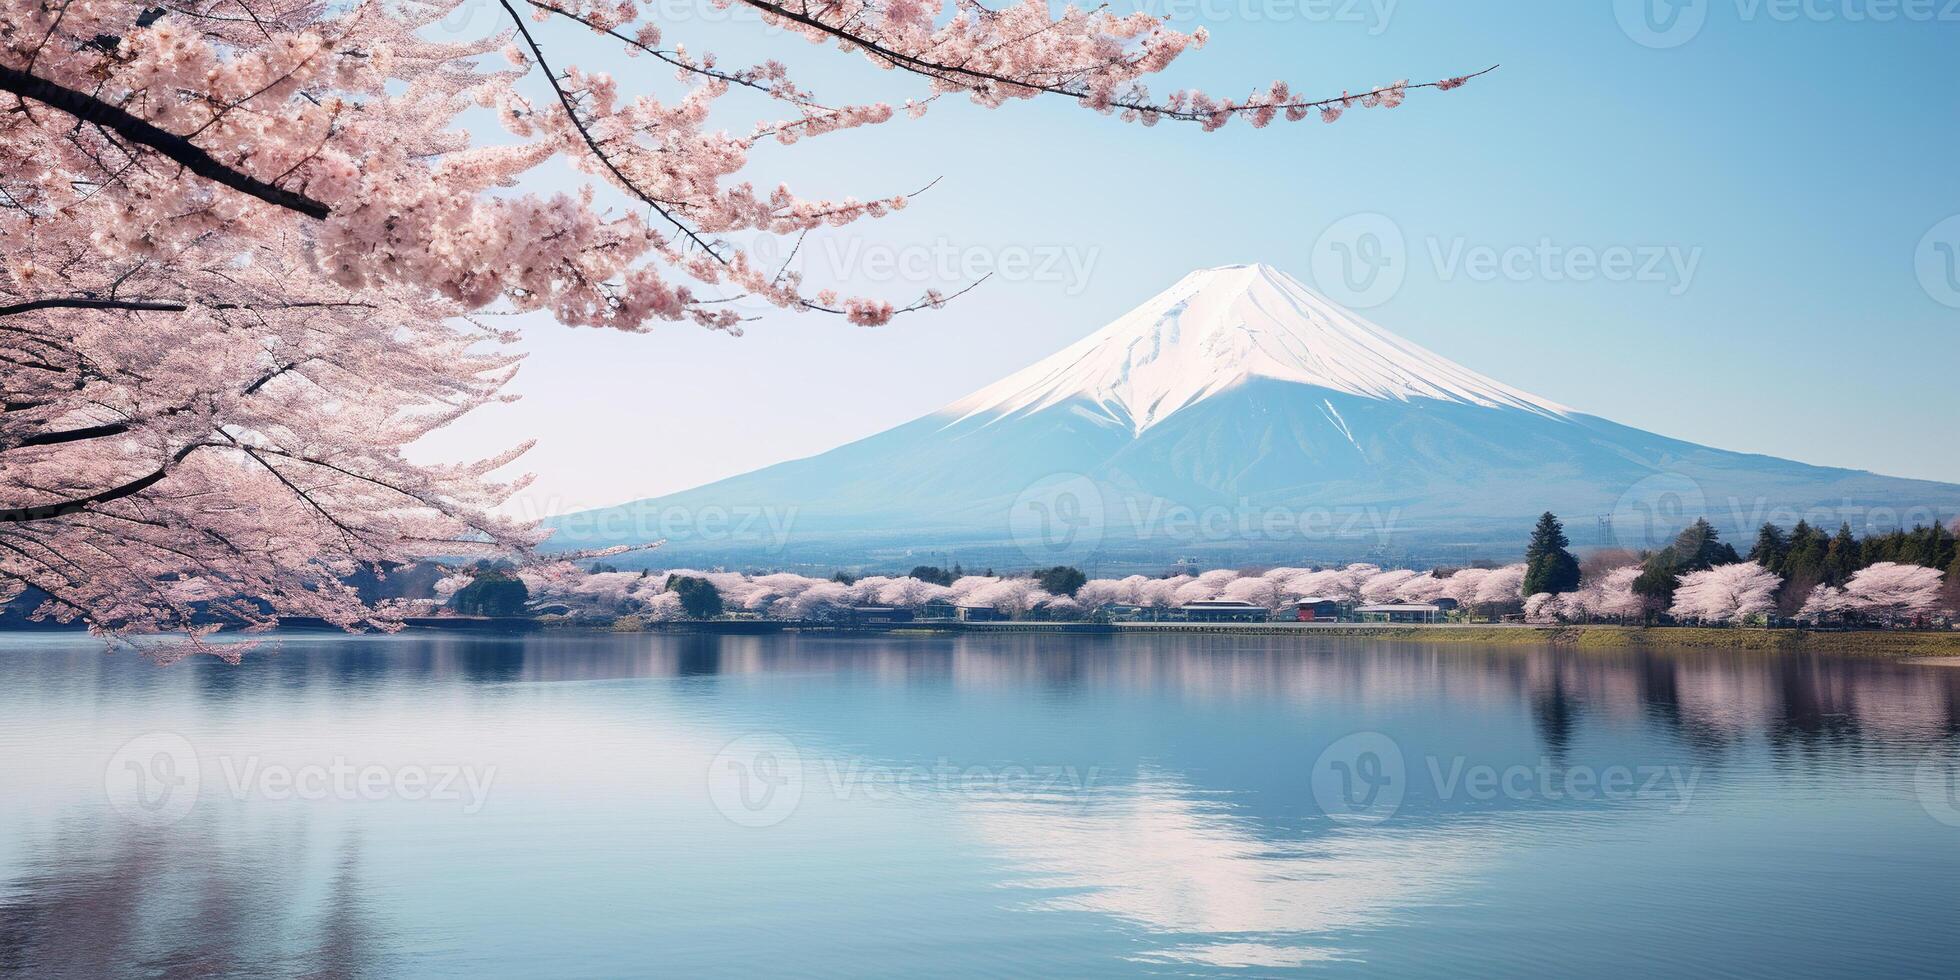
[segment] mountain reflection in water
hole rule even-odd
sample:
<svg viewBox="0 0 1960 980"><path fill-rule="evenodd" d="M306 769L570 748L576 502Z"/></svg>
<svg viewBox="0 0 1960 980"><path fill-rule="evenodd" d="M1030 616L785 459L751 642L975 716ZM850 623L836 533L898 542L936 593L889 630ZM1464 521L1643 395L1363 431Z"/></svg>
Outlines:
<svg viewBox="0 0 1960 980"><path fill-rule="evenodd" d="M0 974L47 977L788 974L826 975L1210 973L1610 975L1637 971L1952 974L1960 949L1942 920L1960 876L1960 808L1952 799L1960 670L1906 663L1718 651L1561 651L1250 637L756 637L545 635L518 638L286 637L234 666L198 659L163 668L71 638L8 638L0 648ZM148 827L113 803L118 751L159 732L195 747L199 793L183 819ZM1399 753L1397 805L1379 821L1332 820L1313 780L1331 747L1358 733ZM282 795L255 778L335 765L482 775L482 799ZM716 780L766 760L788 806L764 820L731 809ZM1572 774L1625 770L1652 784L1620 795L1567 793ZM1497 792L1476 791L1480 769L1515 781Z"/></svg>

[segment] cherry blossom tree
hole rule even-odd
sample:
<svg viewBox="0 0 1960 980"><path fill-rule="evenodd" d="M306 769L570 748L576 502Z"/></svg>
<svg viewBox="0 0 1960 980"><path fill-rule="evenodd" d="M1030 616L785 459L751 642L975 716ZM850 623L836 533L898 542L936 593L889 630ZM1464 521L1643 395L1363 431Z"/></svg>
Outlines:
<svg viewBox="0 0 1960 980"><path fill-rule="evenodd" d="M1037 582L1030 578L1009 578L994 580L972 592L966 602L976 606L988 607L1014 618L1023 618L1035 607L1049 602L1055 598L1040 588Z"/></svg>
<svg viewBox="0 0 1960 980"><path fill-rule="evenodd" d="M1524 609L1526 622L1536 624L1548 624L1558 622L1561 606L1558 595L1551 593L1535 593L1526 599Z"/></svg>
<svg viewBox="0 0 1960 980"><path fill-rule="evenodd" d="M1568 620L1586 620L1601 619L1624 621L1642 616L1645 611L1645 600L1632 587L1644 569L1636 565L1613 568L1586 578L1578 591L1559 595L1559 615Z"/></svg>
<svg viewBox="0 0 1960 980"><path fill-rule="evenodd" d="M1396 599L1401 602L1427 604L1445 596L1448 590L1447 579L1437 577L1433 572L1425 572L1403 582L1396 590Z"/></svg>
<svg viewBox="0 0 1960 980"><path fill-rule="evenodd" d="M1490 609L1520 603L1525 599L1522 590L1527 567L1523 562L1490 570L1478 578L1473 603L1477 608Z"/></svg>
<svg viewBox="0 0 1960 980"><path fill-rule="evenodd" d="M1403 569L1380 572L1371 576L1360 586L1360 596L1363 601L1374 603L1390 602L1399 599L1401 590L1417 576L1416 571Z"/></svg>
<svg viewBox="0 0 1960 980"><path fill-rule="evenodd" d="M930 602L950 600L953 594L951 588L910 577L902 577L891 580L881 588L875 599L881 605L917 610Z"/></svg>
<svg viewBox="0 0 1960 980"><path fill-rule="evenodd" d="M1746 621L1774 610L1776 593L1783 583L1781 576L1753 562L1740 562L1687 573L1681 577L1669 613L1678 619L1715 623Z"/></svg>
<svg viewBox="0 0 1960 980"><path fill-rule="evenodd" d="M1141 575L1134 575L1121 579L1091 579L1078 589L1076 595L1077 601L1089 610L1112 604L1142 605L1141 590L1151 579Z"/></svg>
<svg viewBox="0 0 1960 980"><path fill-rule="evenodd" d="M1820 623L1841 617L1855 609L1843 588L1821 583L1811 589L1796 615L1797 619L1812 623Z"/></svg>
<svg viewBox="0 0 1960 980"><path fill-rule="evenodd" d="M820 581L800 591L785 604L789 619L812 619L831 614L853 605L855 600L851 587L840 582Z"/></svg>
<svg viewBox="0 0 1960 980"><path fill-rule="evenodd" d="M735 234L789 239L892 213L912 196L814 197L744 179L754 151L920 114L947 95L988 107L1044 96L1146 124L1183 121L1209 131L1240 117L1255 126L1398 104L1416 89L1453 90L1473 75L1308 99L1281 82L1236 99L1183 90L1156 98L1144 82L1206 39L1145 14L902 0L712 0L914 80L916 93L900 102L833 103L804 87L777 61L734 67L666 36L652 5L630 0L498 0L507 22L481 36L443 39L435 28L467 0L274 4L261 0L0 0L0 540L0 601L32 588L47 599L38 612L110 632L205 631L224 621L260 630L291 614L388 629L392 616L363 606L342 580L357 570L425 556L535 559L536 529L495 512L524 481L495 478L524 448L465 464L413 464L403 448L503 394L517 363L493 315L544 310L563 324L643 331L668 321L738 332L737 297L872 325L950 297L839 297L731 242ZM624 92L613 73L552 58L569 31L670 71L667 87ZM715 110L734 95L765 104L778 118L732 129ZM577 187L542 193L525 182L554 160L571 164ZM489 110L502 133L474 139L458 122L471 109ZM793 598L765 587L744 602Z"/></svg>
<svg viewBox="0 0 1960 980"><path fill-rule="evenodd" d="M1293 599L1282 584L1264 576L1249 576L1236 579L1225 586L1221 593L1222 598L1254 604L1275 612L1288 605Z"/></svg>
<svg viewBox="0 0 1960 980"><path fill-rule="evenodd" d="M1907 621L1933 611L1940 603L1943 581L1941 570L1916 565L1880 562L1859 571L1848 580L1842 590L1812 595L1819 598L1819 612L1850 613L1888 623Z"/></svg>
<svg viewBox="0 0 1960 980"><path fill-rule="evenodd" d="M1474 608L1478 602L1478 591L1484 580L1490 576L1490 570L1479 568L1465 568L1457 571L1446 579L1444 597L1455 600L1464 609Z"/></svg>

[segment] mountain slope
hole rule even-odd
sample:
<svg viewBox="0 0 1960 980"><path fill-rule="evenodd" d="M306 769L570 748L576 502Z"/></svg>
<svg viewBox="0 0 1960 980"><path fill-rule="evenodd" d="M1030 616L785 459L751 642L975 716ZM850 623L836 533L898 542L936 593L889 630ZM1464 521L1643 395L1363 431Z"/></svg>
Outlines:
<svg viewBox="0 0 1960 980"><path fill-rule="evenodd" d="M1721 451L1622 426L1517 390L1414 345L1336 306L1270 266L1235 266L1195 272L1103 329L1031 366L923 418L810 458L790 461L674 495L559 520L559 542L584 546L668 537L666 553L735 560L849 561L892 549L999 551L1003 561L1077 559L1089 553L1146 558L1218 552L1254 559L1511 547L1546 508L1568 516L1579 543L1648 547L1704 514L1733 534L1767 520L1884 525L1951 515L1960 505L1960 487ZM1596 517L1611 517L1596 536L1578 531Z"/></svg>

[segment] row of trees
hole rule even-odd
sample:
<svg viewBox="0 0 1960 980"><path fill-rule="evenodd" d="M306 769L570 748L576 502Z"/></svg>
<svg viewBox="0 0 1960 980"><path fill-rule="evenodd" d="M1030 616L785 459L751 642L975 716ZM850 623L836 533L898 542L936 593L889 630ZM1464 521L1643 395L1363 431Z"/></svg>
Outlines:
<svg viewBox="0 0 1960 980"><path fill-rule="evenodd" d="M1762 621L1778 616L1816 623L1836 621L1886 625L1919 622L1954 601L1953 585L1960 582L1960 568L1954 568L1954 538L1940 524L1857 539L1846 525L1829 537L1802 521L1790 533L1766 523L1746 561L1705 518L1686 527L1668 546L1638 557L1638 564L1598 565L1590 575L1580 575L1556 516L1542 516L1527 553L1534 575L1527 586L1526 617L1538 621L1634 620L1665 613L1678 620L1711 623Z"/></svg>
<svg viewBox="0 0 1960 980"><path fill-rule="evenodd" d="M1058 566L1016 575L942 575L924 566L905 576L816 577L790 573L749 573L688 570L648 571L588 570L568 561L512 571L538 601L561 603L592 615L633 616L652 621L707 618L727 612L785 619L823 618L856 606L882 606L920 610L933 603L991 608L1010 616L1076 620L1112 603L1164 610L1207 599L1224 598L1248 602L1280 614L1303 597L1322 597L1345 603L1430 602L1447 598L1476 613L1495 614L1521 608L1527 566L1522 563L1495 568L1419 571L1361 563L1331 568L1280 567L1251 573L1225 569L1192 574L1091 579L1074 567ZM460 595L475 584L475 573L462 573L439 583L444 595Z"/></svg>
<svg viewBox="0 0 1960 980"><path fill-rule="evenodd" d="M904 576L806 576L794 573L634 572L562 562L514 573L533 595L597 614L637 616L644 620L702 619L730 612L785 619L825 618L854 607L875 605L920 610L934 603L987 607L1017 618L1077 619L1114 604L1166 610L1207 599L1230 598L1281 613L1303 598L1324 598L1347 604L1452 602L1471 615L1494 616L1519 610L1535 622L1642 622L1664 613L1677 620L1717 624L1767 620L1791 594L1791 580L1771 566L1790 567L1795 548L1775 556L1759 549L1745 561L1706 520L1694 522L1665 547L1644 555L1603 554L1581 565L1555 514L1541 516L1522 562L1505 566L1421 571L1359 563L1336 567L1282 567L1253 572L1222 569L1190 574L1091 579L1074 567L1060 566L1005 576L920 565ZM1861 564L1838 581L1819 581L1797 594L1787 616L1814 622L1905 623L1939 609L1945 584L1938 568L1881 559L1903 553L1938 559L1952 539L1942 531L1921 529L1838 546L1836 554L1859 553ZM460 596L477 585L461 575L443 584ZM1809 541L1801 527L1784 542Z"/></svg>

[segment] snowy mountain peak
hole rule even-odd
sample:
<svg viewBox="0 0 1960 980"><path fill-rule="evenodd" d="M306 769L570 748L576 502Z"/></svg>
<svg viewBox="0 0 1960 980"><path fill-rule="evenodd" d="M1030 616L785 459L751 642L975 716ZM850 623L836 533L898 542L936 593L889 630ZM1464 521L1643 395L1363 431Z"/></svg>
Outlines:
<svg viewBox="0 0 1960 980"><path fill-rule="evenodd" d="M940 413L956 420L1005 417L1071 403L1086 403L1092 410L1139 434L1184 409L1256 377L1317 386L1352 395L1383 400L1431 399L1563 417L1569 409L1495 381L1403 339L1337 305L1281 271L1262 263L1199 269L1105 327L1052 356L952 404Z"/></svg>

